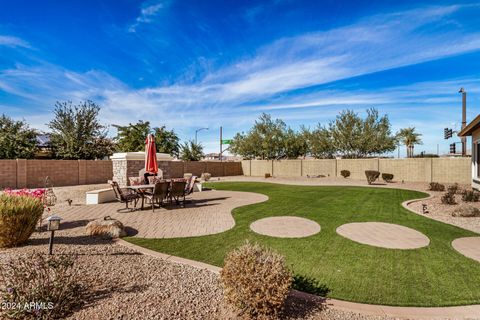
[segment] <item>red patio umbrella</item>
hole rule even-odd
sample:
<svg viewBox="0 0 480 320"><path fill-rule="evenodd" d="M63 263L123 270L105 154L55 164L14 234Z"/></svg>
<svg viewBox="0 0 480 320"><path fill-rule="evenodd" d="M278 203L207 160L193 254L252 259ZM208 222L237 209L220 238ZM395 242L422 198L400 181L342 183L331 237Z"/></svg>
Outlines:
<svg viewBox="0 0 480 320"><path fill-rule="evenodd" d="M146 143L145 162L145 172L148 173L153 174L157 174L158 170L158 167L156 153L156 148L154 136L151 134L149 134L145 142Z"/></svg>

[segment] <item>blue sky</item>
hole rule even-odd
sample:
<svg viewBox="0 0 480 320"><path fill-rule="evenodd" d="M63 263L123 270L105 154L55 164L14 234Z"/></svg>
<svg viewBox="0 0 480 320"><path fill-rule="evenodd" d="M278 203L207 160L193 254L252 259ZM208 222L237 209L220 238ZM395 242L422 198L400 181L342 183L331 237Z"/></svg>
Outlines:
<svg viewBox="0 0 480 320"><path fill-rule="evenodd" d="M207 152L218 151L218 126L224 126L224 137L231 137L237 132L247 130L263 111L282 119L295 129L304 124L312 127L319 123L325 124L334 119L338 112L347 108L363 113L366 108L374 107L389 115L394 131L407 126L415 126L423 135L424 144L416 147L417 151L435 152L439 143L441 152L448 152L448 142L443 141L443 128L461 125L461 97L457 90L463 86L468 92L468 121L480 111L480 6L479 2L407 1L305 1L282 0L260 1L195 1L179 0L149 1L117 0L104 1L16 1L0 2L0 112L18 119L24 119L34 127L45 130L56 100L94 100L102 106L102 121L106 124L125 124L147 119L155 126L166 125L178 132L182 139L192 139L196 128L210 127L198 135Z"/></svg>

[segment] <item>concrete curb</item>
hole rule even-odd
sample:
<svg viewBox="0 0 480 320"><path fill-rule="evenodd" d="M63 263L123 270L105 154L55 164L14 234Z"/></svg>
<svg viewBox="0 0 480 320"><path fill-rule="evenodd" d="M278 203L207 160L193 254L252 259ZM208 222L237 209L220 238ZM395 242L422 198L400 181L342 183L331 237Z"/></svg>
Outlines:
<svg viewBox="0 0 480 320"><path fill-rule="evenodd" d="M368 304L358 303L321 297L292 289L292 294L297 297L306 300L325 304L327 307L343 311L358 313L366 315L395 317L405 319L421 319L426 320L449 319L463 319L468 320L480 319L480 305L473 305L446 307L400 307ZM208 270L216 274L220 274L221 268L204 263L166 254L141 247L120 239L114 241L119 244L130 248L140 253L165 260L205 270Z"/></svg>

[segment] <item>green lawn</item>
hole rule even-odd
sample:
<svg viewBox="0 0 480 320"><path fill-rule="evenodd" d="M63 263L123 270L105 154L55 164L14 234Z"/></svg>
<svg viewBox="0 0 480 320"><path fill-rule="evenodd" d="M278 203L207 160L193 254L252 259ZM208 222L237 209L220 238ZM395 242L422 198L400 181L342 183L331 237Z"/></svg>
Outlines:
<svg viewBox="0 0 480 320"><path fill-rule="evenodd" d="M222 266L226 252L241 244L247 239L258 242L273 248L284 255L296 274L317 279L331 290L328 296L339 299L367 303L406 306L438 306L476 304L480 303L480 263L462 256L451 247L451 241L459 237L474 236L478 234L426 218L408 211L401 206L402 201L427 196L420 192L396 189L355 187L327 187L295 186L263 183L235 182L210 184L216 189L255 192L268 195L269 201L233 209L233 215L237 223L233 229L216 235L173 239L145 239L130 237L127 241L150 249L215 265ZM334 230L347 222L376 221L400 224L417 230L430 237L430 245L421 249L409 250L384 249L360 244L339 236ZM249 230L249 225L257 219L281 215L290 215L308 218L318 222L321 226L321 232L311 237L294 239L283 239L259 235Z"/></svg>

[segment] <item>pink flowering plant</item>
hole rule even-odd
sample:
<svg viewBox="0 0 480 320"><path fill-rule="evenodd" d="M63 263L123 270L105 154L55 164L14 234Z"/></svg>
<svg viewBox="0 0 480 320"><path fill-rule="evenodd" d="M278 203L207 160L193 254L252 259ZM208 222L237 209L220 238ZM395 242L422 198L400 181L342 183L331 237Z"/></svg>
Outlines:
<svg viewBox="0 0 480 320"><path fill-rule="evenodd" d="M25 189L15 189L17 190L11 189L6 189L5 188L4 193L11 196L29 196L34 198L41 199L43 198L45 193L45 189L41 188L37 189L29 189L23 188Z"/></svg>

